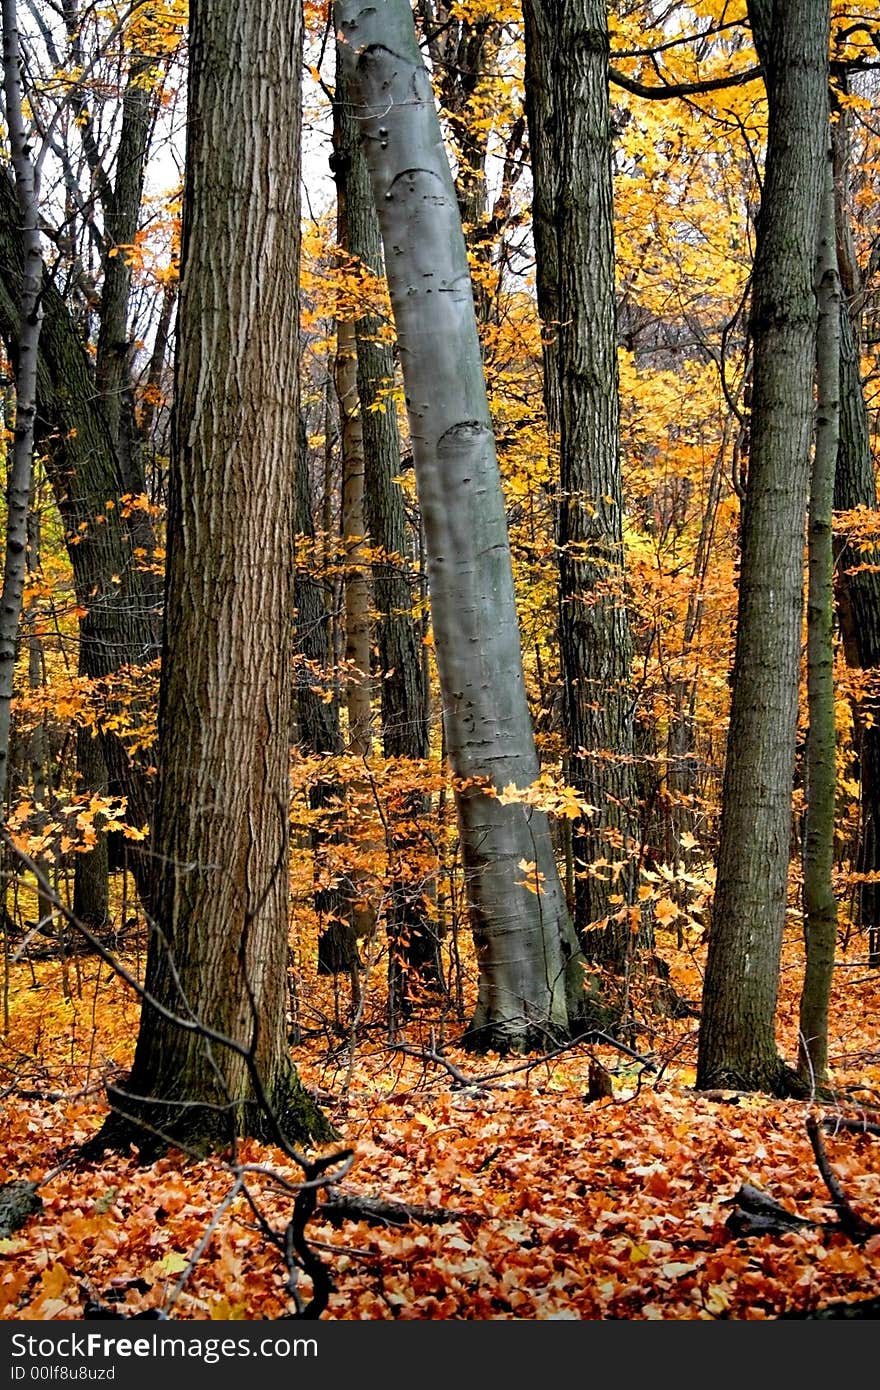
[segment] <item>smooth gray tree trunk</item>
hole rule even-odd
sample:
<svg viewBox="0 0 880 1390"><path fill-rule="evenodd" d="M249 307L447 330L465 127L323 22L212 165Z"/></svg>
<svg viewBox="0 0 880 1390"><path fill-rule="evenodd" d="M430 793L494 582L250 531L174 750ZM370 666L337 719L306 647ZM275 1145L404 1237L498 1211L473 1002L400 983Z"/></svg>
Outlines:
<svg viewBox="0 0 880 1390"><path fill-rule="evenodd" d="M392 349L378 315L366 313L356 321L357 393L360 404L364 473L364 514L374 555L372 569L383 749L386 759L423 760L429 755L427 684L422 656L421 624L413 612L414 600L403 492L397 480L402 468L401 447L394 396L396 374ZM428 798L416 790L388 808L389 879L385 894L389 947L389 1030L392 1035L409 1010L409 976L414 970L424 983L441 984L442 972L436 928L429 918L424 873L425 843L419 830L429 811ZM345 100L345 73L337 62L337 105L334 112L335 174L340 200L345 199L345 249L376 276L384 274L380 231L368 171L360 145L360 132L349 102Z"/></svg>
<svg viewBox="0 0 880 1390"><path fill-rule="evenodd" d="M364 8L359 0L336 0L335 20L350 92L355 100L380 223L402 366L419 496L424 521L434 637L449 759L455 779L464 869L480 971L478 1003L468 1037L473 1046L526 1050L571 1033L583 998L582 969L555 862L546 815L519 802L505 804L484 788L530 787L539 772L525 690L504 504L485 389L472 292L458 206L429 82L415 38L412 15L406 0L389 0Z"/></svg>

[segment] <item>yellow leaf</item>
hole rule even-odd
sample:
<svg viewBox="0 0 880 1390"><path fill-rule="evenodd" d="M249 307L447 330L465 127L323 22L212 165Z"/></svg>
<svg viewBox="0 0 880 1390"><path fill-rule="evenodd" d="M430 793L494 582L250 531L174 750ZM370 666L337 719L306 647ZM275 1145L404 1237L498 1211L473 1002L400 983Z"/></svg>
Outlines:
<svg viewBox="0 0 880 1390"><path fill-rule="evenodd" d="M633 1242L630 1247L629 1256L630 1262L636 1264L640 1263L650 1258L651 1254L651 1248L647 1245Z"/></svg>
<svg viewBox="0 0 880 1390"><path fill-rule="evenodd" d="M71 1276L63 1265L56 1262L44 1271L41 1277L41 1288L45 1297L52 1299L58 1299L70 1281Z"/></svg>
<svg viewBox="0 0 880 1390"><path fill-rule="evenodd" d="M658 902L655 909L655 917L657 922L662 926L667 926L676 919L679 914L679 909L676 903L668 897L663 897Z"/></svg>
<svg viewBox="0 0 880 1390"><path fill-rule="evenodd" d="M242 1303L232 1304L224 1295L211 1306L210 1319L222 1321L231 1320L247 1320L246 1304Z"/></svg>
<svg viewBox="0 0 880 1390"><path fill-rule="evenodd" d="M727 1310L730 1305L730 1295L726 1289L720 1285L709 1285L708 1296L705 1301L705 1307L710 1313L719 1314Z"/></svg>

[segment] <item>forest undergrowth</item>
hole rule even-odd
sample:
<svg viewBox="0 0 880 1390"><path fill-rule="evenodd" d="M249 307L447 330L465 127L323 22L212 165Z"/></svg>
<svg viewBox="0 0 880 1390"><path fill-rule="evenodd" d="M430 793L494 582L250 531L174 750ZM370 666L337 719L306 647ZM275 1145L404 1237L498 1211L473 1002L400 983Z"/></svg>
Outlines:
<svg viewBox="0 0 880 1390"><path fill-rule="evenodd" d="M650 1016L636 1005L635 1049L655 1071L613 1047L584 1042L544 1060L469 1056L454 1045L461 1026L427 1001L393 1048L387 1041L383 991L370 977L357 1030L349 1034L331 1022L338 1011L332 981L298 979L303 1040L295 1051L297 1067L338 1130L353 1159L334 1190L336 1203L361 1204L370 1222L318 1207L305 1236L333 1282L325 1319L757 1319L880 1296L880 1056L872 1023L880 1006L880 974L864 966L864 944L855 940L836 970L830 1030L834 1101L779 1101L756 1095L694 1091L697 1020ZM0 1317L24 1320L75 1319L106 1314L257 1320L291 1316L294 1306L288 1268L272 1232L284 1234L302 1172L278 1149L244 1141L232 1156L196 1160L176 1150L147 1168L132 1154L84 1162L79 1150L106 1118L105 1086L129 1064L140 1010L129 989L93 957L14 963L8 978L9 1024L0 1044L0 1175L36 1183L43 1207L0 1245ZM784 951L778 1040L784 1057L794 1058L802 944L794 924ZM734 1198L745 1182L809 1223L754 1235ZM848 1235L818 1167L806 1126L811 1114L820 1121L828 1163L863 1230ZM699 999L702 952L678 948L663 936L662 951L681 996ZM598 1061L611 1075L613 1095L589 1100ZM390 1209L377 1225L380 1203L405 1203L416 1220ZM297 1293L308 1297L311 1282L303 1274Z"/></svg>

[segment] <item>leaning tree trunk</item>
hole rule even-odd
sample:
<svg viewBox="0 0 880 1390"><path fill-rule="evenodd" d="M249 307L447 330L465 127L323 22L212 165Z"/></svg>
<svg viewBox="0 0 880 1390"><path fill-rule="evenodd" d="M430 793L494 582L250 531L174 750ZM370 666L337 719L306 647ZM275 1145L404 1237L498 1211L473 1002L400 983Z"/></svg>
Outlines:
<svg viewBox="0 0 880 1390"><path fill-rule="evenodd" d="M160 703L160 783L155 841L162 866L145 988L179 1023L145 1001L129 1084L110 1091L115 1110L192 1144L211 1147L240 1134L275 1135L267 1107L290 1137L326 1138L330 1128L297 1079L286 1046L290 688L288 635L292 608L294 467L297 450L297 381L301 18L298 6L279 0L243 6L228 0L198 0L191 6L188 130L162 684Z"/></svg>
<svg viewBox="0 0 880 1390"><path fill-rule="evenodd" d="M545 364L557 375L544 392L549 418L559 409L560 493L558 512L560 650L567 731L570 742L569 778L595 812L575 825L575 923L586 958L625 971L638 940L628 909L636 902L638 830L634 815L632 694L630 687L631 637L625 603L623 541L623 492L620 455L607 24L605 0L565 0L550 6L543 0L525 0L527 63L538 84L529 109L537 208L535 235L542 314L557 312L559 324L546 326L557 341Z"/></svg>
<svg viewBox="0 0 880 1390"><path fill-rule="evenodd" d="M473 300L458 209L430 85L415 39L411 12L406 0L389 0L364 10L358 0L337 0L335 13L350 90L356 103L379 216L402 363L419 496L424 519L434 636L450 762L455 779L463 860L480 972L478 1003L468 1037L473 1046L528 1049L571 1032L582 998L582 970L554 859L546 815L519 802L491 794L510 786L523 790L537 779L538 766L525 691L504 507L482 369Z"/></svg>
<svg viewBox="0 0 880 1390"><path fill-rule="evenodd" d="M732 1086L748 1090L774 1090L784 1083L773 1030L786 902L801 643L804 526L812 426L816 304L813 284L821 183L827 126L828 0L750 0L749 15L766 82L769 107L768 147L755 262L752 319L754 358L750 465L743 519L737 634L715 897L701 1016L697 1080L700 1087Z"/></svg>
<svg viewBox="0 0 880 1390"><path fill-rule="evenodd" d="M372 561L376 645L379 659L383 750L386 758L421 760L428 756L428 700L417 620L413 612L413 593L405 571L409 551L402 491L396 479L401 469L401 447L394 396L395 368L391 345L383 339L383 326L377 315L368 313L355 323L357 354L357 391L360 404L364 461L364 512L372 547L380 553ZM389 950L389 1029L392 1034L408 1011L409 975L414 970L424 983L439 985L443 980L437 934L429 918L423 875L419 870L419 824L428 814L428 798L415 789L399 807L391 807L386 830L392 875L386 891ZM360 145L360 130L345 96L345 73L338 63L334 127L337 183L345 208L346 250L378 277L384 272L380 233L367 166Z"/></svg>
<svg viewBox="0 0 880 1390"><path fill-rule="evenodd" d="M799 1015L798 1072L811 1089L827 1080L828 1044L828 1011L833 973L837 926L837 906L832 882L836 783L836 741L833 668L833 616L834 610L832 517L839 434L841 293L836 257L833 174L829 150L823 188L817 268L818 318L816 352L817 402L816 438L811 480L808 533L807 688L809 724L805 757L807 797L805 825L804 886L806 963Z"/></svg>

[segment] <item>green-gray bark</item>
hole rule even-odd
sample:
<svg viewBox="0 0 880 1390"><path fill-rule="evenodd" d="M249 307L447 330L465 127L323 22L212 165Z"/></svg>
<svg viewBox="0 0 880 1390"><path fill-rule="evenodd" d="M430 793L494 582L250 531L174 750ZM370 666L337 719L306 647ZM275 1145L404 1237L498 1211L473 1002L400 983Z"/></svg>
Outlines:
<svg viewBox="0 0 880 1390"><path fill-rule="evenodd" d="M379 218L403 372L418 491L424 520L431 606L448 752L457 787L463 863L480 970L478 1001L469 1036L474 1046L527 1049L571 1032L583 997L581 966L554 859L546 816L517 802L505 804L483 788L528 787L537 778L538 765L525 691L506 523L459 212L428 77L415 40L411 10L405 0L388 0L364 9L359 0L337 0L335 15L350 92L355 100Z"/></svg>
<svg viewBox="0 0 880 1390"><path fill-rule="evenodd" d="M715 896L701 1016L697 1080L700 1087L732 1086L747 1090L777 1089L781 1074L774 1029L782 935L786 907L801 640L804 529L812 429L816 310L814 272L826 134L829 18L827 0L752 0L748 9L767 87L769 118L765 179L758 226L751 325L754 347L751 447L743 520L736 645Z"/></svg>
<svg viewBox="0 0 880 1390"><path fill-rule="evenodd" d="M806 967L800 1004L798 1069L802 1079L812 1087L827 1080L828 1044L828 1011L836 946L837 906L832 883L836 780L836 741L833 668L834 563L832 533L834 485L839 435L841 298L835 241L833 173L829 148L824 177L817 263L817 291L818 316L816 342L817 422L810 491L808 531L807 690L809 724L805 758L807 803L805 821L804 888Z"/></svg>

